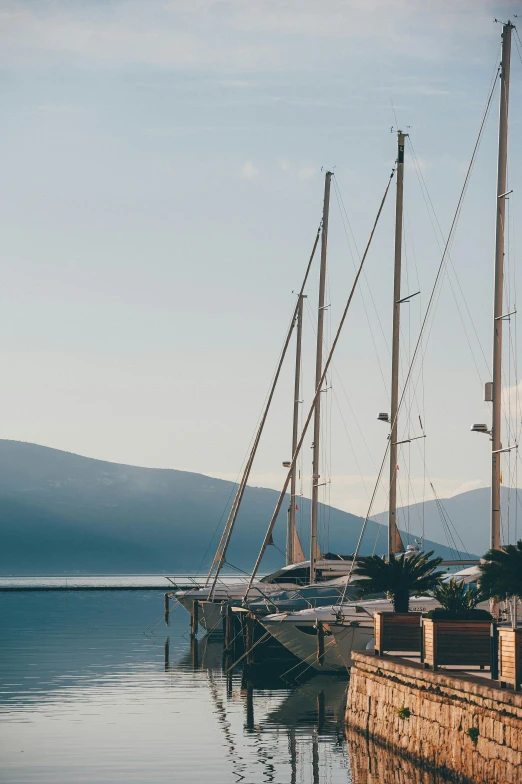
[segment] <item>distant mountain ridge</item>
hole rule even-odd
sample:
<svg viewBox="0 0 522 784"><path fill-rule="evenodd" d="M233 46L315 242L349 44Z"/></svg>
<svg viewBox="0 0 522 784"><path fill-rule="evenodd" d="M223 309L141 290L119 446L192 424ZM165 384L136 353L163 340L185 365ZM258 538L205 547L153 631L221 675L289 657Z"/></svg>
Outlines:
<svg viewBox="0 0 522 784"><path fill-rule="evenodd" d="M442 516L435 499L396 510L399 527L410 531L413 536L421 536L424 520L424 531L428 537L456 549L466 557L466 551L483 554L490 548L490 531L491 493L490 488L478 488L440 501L444 511ZM502 486L501 494L502 540L512 542L522 537L522 491ZM373 517L376 522L385 523L388 516L384 513Z"/></svg>
<svg viewBox="0 0 522 784"><path fill-rule="evenodd" d="M208 568L235 491L234 483L198 474L170 469L151 469L111 463L29 443L0 439L0 575L176 573L191 573ZM228 554L229 564L246 571L252 568L278 497L275 490L248 486L246 491ZM322 548L345 554L354 552L363 519L334 508L322 507L320 516L323 523L328 520L328 540ZM261 569L267 571L283 564L287 504L285 503L274 532L275 547L269 547ZM372 552L378 536L377 553L385 550L386 528L370 520L361 553ZM430 539L425 546L448 559L453 557L453 550ZM304 533L308 527L310 505L308 499L301 499L300 508Z"/></svg>

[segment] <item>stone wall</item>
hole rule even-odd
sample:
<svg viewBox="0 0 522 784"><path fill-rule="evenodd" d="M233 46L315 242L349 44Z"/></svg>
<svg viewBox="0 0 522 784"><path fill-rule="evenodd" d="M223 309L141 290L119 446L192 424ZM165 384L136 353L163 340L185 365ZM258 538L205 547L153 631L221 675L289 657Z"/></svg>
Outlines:
<svg viewBox="0 0 522 784"><path fill-rule="evenodd" d="M456 778L450 773L443 775L440 771L436 772L427 764L412 760L393 749L357 732L350 727L346 727L347 751L349 759L352 784L454 784Z"/></svg>
<svg viewBox="0 0 522 784"><path fill-rule="evenodd" d="M354 654L347 702L346 721L349 727L372 738L379 744L393 749L406 759L414 760L452 780L465 783L496 784L517 784L522 781L522 694L502 690L483 679L451 675L424 669L421 665L393 657L379 657L359 652Z"/></svg>

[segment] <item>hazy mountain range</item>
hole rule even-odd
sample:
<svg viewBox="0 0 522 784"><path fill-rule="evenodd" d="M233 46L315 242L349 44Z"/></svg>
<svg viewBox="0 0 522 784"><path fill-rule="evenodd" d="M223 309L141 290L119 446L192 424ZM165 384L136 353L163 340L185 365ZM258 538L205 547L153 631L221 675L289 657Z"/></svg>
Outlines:
<svg viewBox="0 0 522 784"><path fill-rule="evenodd" d="M110 463L28 443L0 440L0 574L13 574L114 573L192 573L209 565L234 492L234 483L193 473L167 469L150 469ZM252 567L278 496L275 490L247 487L227 560L235 567L247 570ZM488 547L489 491L481 488L444 501L444 506L470 553L483 553ZM337 509L322 507L320 530L329 531L323 549L346 554L354 551L363 519ZM415 534L421 534L421 517L424 512L426 546L447 558L455 557L434 501L409 508L410 529ZM267 571L283 563L286 511L286 503L274 531L275 547L269 547L261 569ZM386 527L370 520L362 553L372 552L377 541L376 552L381 553L386 549ZM303 531L308 529L309 501L303 499L299 510ZM514 527L516 500L513 492L511 523ZM407 512L400 510L399 521L407 522ZM459 551L465 550L454 534Z"/></svg>

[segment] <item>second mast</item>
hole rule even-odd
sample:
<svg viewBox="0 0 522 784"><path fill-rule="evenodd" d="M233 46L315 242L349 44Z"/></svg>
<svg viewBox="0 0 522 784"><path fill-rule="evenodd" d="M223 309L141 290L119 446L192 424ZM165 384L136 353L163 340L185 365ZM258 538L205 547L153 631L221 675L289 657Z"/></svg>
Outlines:
<svg viewBox="0 0 522 784"><path fill-rule="evenodd" d="M317 389L321 382L323 370L323 362L322 358L323 350L324 317L325 303L326 269L330 188L332 173L328 171L325 176L325 183L321 243L321 258L319 288L317 339L315 385ZM316 400L314 414L313 449L312 482L311 526L310 545L310 585L315 581L315 564L318 551L317 537L318 519L318 504L320 441L321 397L319 393Z"/></svg>

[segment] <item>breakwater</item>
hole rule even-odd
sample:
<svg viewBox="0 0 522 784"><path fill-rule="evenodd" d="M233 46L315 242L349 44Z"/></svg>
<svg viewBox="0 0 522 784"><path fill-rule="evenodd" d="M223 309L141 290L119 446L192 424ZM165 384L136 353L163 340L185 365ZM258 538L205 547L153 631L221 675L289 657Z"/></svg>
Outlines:
<svg viewBox="0 0 522 784"><path fill-rule="evenodd" d="M396 657L378 657L371 654L355 652L347 700L346 721L349 728L396 752L401 756L462 784L513 784L522 780L522 694L502 689L483 678L426 670L420 664Z"/></svg>

